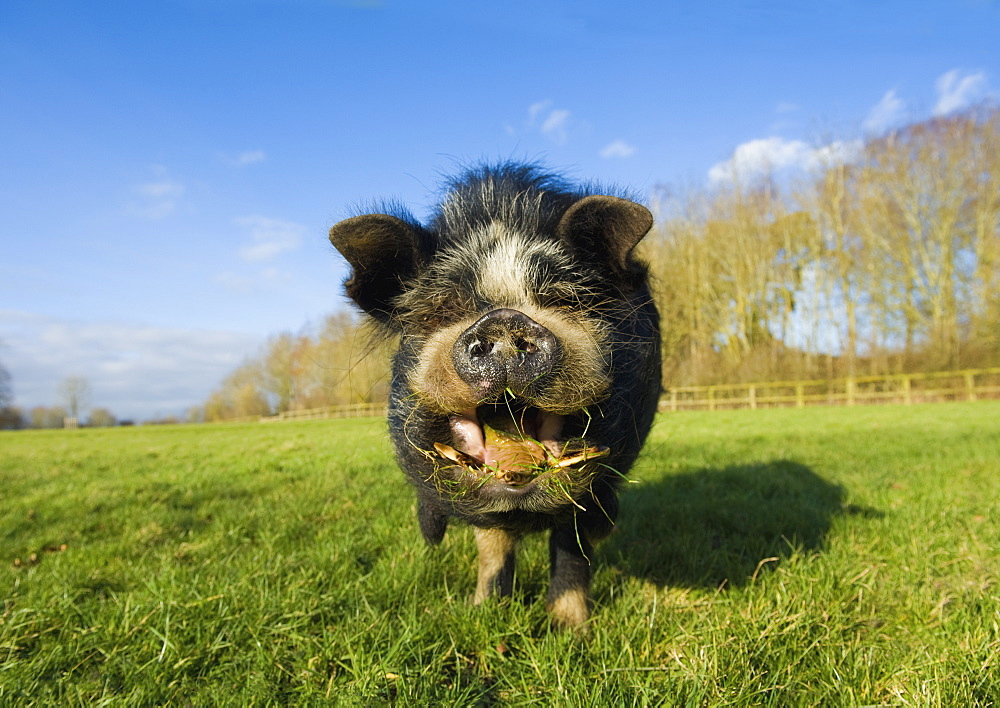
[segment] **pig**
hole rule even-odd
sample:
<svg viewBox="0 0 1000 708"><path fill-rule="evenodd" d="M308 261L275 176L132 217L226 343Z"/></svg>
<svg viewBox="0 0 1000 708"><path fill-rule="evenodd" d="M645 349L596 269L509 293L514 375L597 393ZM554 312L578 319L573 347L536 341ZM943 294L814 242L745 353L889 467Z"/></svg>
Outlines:
<svg viewBox="0 0 1000 708"><path fill-rule="evenodd" d="M508 162L475 166L447 182L442 199L425 225L394 202L333 225L329 239L352 268L344 284L347 294L385 336L399 341L392 365L387 424L397 460L416 492L417 515L422 536L433 546L441 542L451 518L473 526L479 557L474 603L512 593L516 547L524 534L549 531L550 577L546 606L556 627L586 629L590 612L588 596L594 544L611 532L619 509L617 489L636 459L651 427L660 392L660 342L658 313L650 293L648 269L634 249L654 224L649 210L618 192L591 185L577 186L538 165Z"/></svg>

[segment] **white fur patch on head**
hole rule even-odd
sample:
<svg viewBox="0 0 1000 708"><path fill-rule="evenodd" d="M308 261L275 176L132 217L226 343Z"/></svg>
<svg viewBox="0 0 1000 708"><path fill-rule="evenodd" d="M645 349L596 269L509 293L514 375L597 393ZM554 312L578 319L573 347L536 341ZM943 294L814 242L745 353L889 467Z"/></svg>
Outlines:
<svg viewBox="0 0 1000 708"><path fill-rule="evenodd" d="M516 307L533 301L531 284L529 278L528 246L525 239L518 234L507 230L502 224L493 223L487 229L483 241L488 245L482 254L481 268L479 272L477 290L498 306L509 307Z"/></svg>
<svg viewBox="0 0 1000 708"><path fill-rule="evenodd" d="M486 299L499 307L517 308L537 303L537 274L533 272L532 261L541 258L560 261L566 257L555 243L542 239L532 239L495 221L477 235L480 246L481 261L478 271L477 291Z"/></svg>

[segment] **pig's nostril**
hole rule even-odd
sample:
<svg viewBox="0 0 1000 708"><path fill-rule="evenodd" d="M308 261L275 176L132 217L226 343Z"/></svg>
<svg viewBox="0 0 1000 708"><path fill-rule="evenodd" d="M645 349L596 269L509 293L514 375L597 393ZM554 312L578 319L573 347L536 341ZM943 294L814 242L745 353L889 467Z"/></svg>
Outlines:
<svg viewBox="0 0 1000 708"><path fill-rule="evenodd" d="M495 347L495 344L482 341L477 339L470 343L468 347L468 351L470 358L475 359L489 356L493 351Z"/></svg>
<svg viewBox="0 0 1000 708"><path fill-rule="evenodd" d="M533 342L523 339L517 339L514 343L515 350L523 355L525 354L530 355L538 352L538 346Z"/></svg>
<svg viewBox="0 0 1000 708"><path fill-rule="evenodd" d="M561 358L561 348L555 334L520 311L501 309L487 313L458 337L453 350L453 358L455 369L459 376L484 394L484 400L500 394L506 390L512 390L518 395L530 397L537 394ZM484 383L488 391L483 391Z"/></svg>

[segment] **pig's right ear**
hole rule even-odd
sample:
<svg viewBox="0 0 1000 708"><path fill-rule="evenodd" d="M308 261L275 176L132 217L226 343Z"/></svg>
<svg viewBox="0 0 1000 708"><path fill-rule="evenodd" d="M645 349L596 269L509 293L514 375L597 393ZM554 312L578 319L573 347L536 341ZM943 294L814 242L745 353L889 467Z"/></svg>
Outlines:
<svg viewBox="0 0 1000 708"><path fill-rule="evenodd" d="M330 241L352 266L352 273L344 284L347 295L363 310L384 324L391 319L393 310L392 300L401 293L405 282L416 272L419 235L416 227L396 217L384 214L371 214L350 218L334 225L329 232Z"/></svg>

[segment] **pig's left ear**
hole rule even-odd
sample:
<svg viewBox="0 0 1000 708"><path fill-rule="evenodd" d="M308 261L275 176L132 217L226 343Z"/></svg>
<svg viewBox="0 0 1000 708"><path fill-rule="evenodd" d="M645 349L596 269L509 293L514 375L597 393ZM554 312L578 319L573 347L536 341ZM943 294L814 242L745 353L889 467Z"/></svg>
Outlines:
<svg viewBox="0 0 1000 708"><path fill-rule="evenodd" d="M418 228L396 217L384 214L371 214L349 218L333 226L329 233L330 241L352 266L352 273L344 284L348 296L363 310L384 324L391 319L393 310L392 300L401 293L405 283L416 271L419 240Z"/></svg>
<svg viewBox="0 0 1000 708"><path fill-rule="evenodd" d="M628 255L653 225L653 218L648 209L632 201L612 196L593 195L583 198L568 209L557 226L557 236L576 250L609 263L620 272L626 272Z"/></svg>

